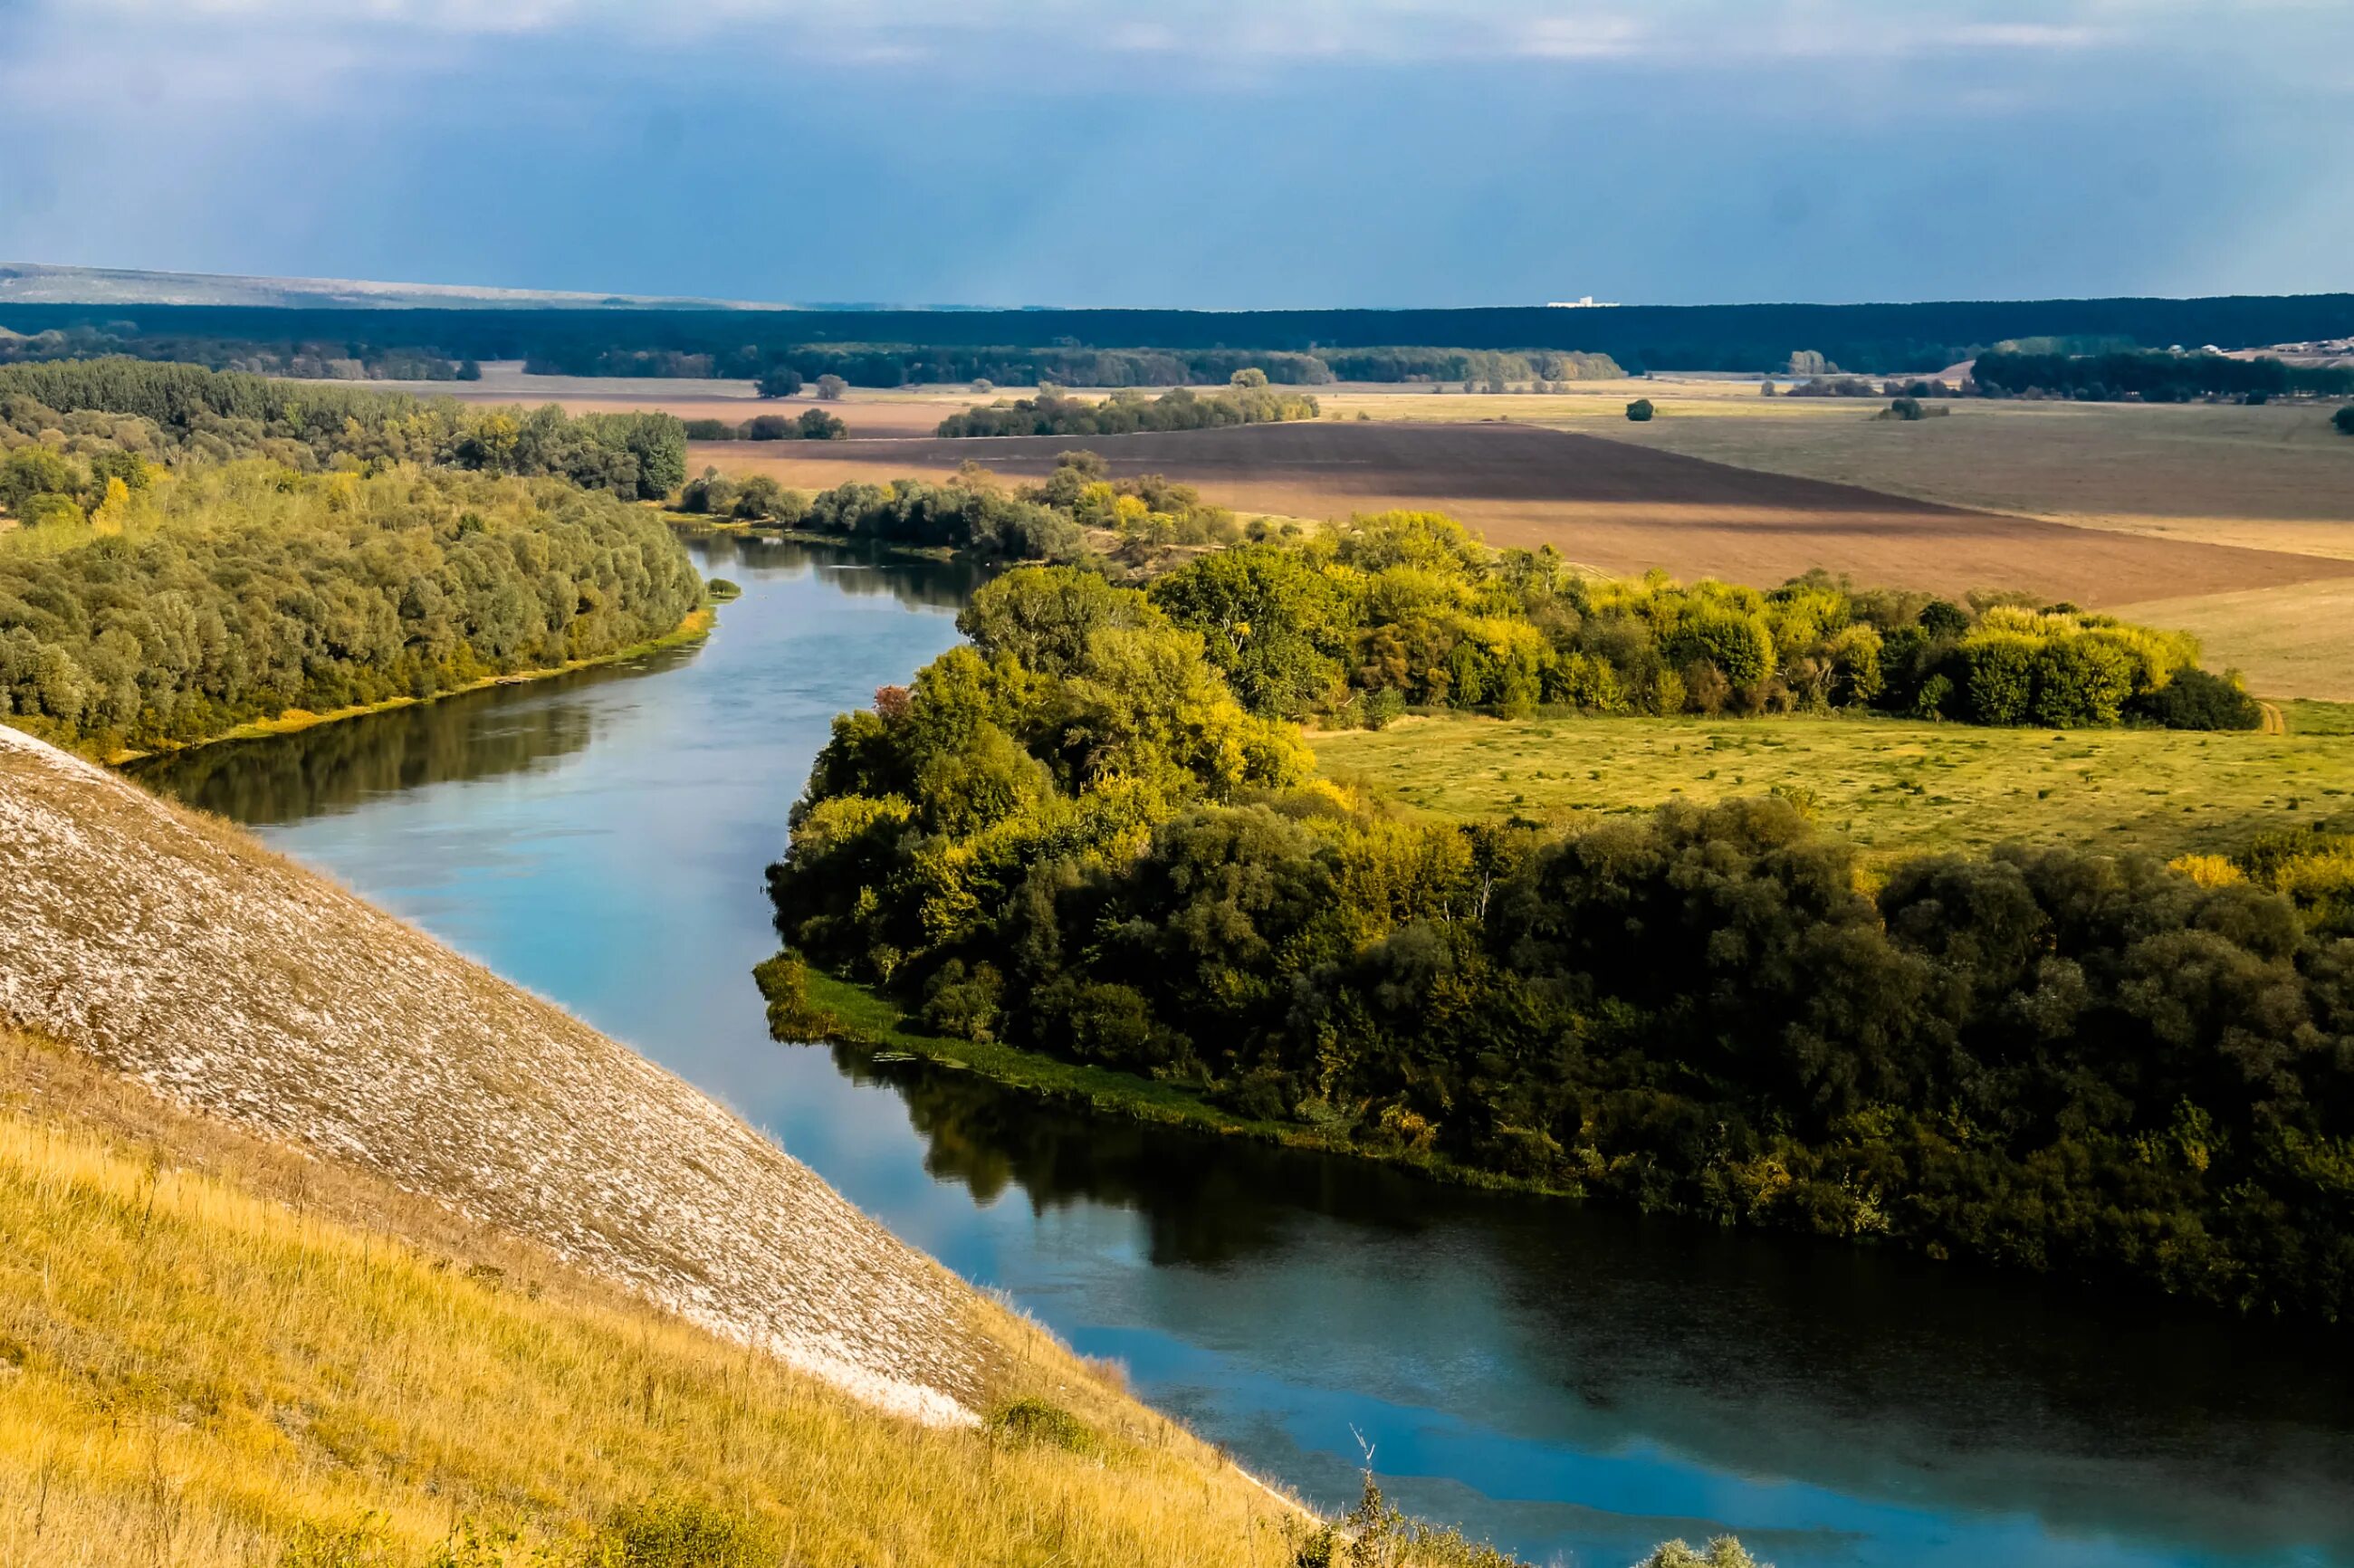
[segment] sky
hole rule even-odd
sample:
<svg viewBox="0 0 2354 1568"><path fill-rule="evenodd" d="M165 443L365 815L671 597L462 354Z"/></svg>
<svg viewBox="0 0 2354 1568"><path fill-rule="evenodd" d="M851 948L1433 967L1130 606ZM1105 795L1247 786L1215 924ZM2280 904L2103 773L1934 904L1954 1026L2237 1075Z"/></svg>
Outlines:
<svg viewBox="0 0 2354 1568"><path fill-rule="evenodd" d="M783 301L1225 308L1511 304L1577 297L1652 303L2319 291L2354 289L2354 0L0 0L0 260Z"/></svg>

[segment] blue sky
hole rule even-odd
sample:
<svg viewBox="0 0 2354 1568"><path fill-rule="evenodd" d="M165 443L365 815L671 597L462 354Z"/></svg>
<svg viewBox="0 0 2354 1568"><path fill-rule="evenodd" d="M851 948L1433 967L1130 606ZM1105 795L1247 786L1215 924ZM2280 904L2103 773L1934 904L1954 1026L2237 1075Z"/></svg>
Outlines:
<svg viewBox="0 0 2354 1568"><path fill-rule="evenodd" d="M2054 0L2039 5L1900 0L1616 0L1596 4L1146 0L695 0L662 7L568 0L0 0L0 260L783 300L1217 307L1518 303L1579 295L1646 302L2306 291L2354 288L2354 0Z"/></svg>

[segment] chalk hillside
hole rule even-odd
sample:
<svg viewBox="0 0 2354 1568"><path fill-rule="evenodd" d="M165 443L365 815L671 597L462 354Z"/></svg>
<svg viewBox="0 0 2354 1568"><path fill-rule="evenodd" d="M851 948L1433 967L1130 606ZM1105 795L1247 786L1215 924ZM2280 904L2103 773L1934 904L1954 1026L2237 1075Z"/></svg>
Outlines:
<svg viewBox="0 0 2354 1568"><path fill-rule="evenodd" d="M709 1097L568 1015L220 823L184 810L41 742L0 726L0 1024L47 1035L193 1109L363 1171L529 1241L725 1338L759 1348L877 1406L937 1425L971 1425L983 1407L1002 1348L980 1328L978 1293L862 1214L817 1176Z"/></svg>

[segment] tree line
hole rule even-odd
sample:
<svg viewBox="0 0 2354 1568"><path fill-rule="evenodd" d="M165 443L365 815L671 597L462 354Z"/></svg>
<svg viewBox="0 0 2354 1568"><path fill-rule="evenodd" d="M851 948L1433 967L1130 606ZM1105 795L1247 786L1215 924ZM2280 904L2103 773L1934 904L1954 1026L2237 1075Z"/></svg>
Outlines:
<svg viewBox="0 0 2354 1568"><path fill-rule="evenodd" d="M343 462L362 466L410 462L523 476L555 475L582 486L642 500L667 497L686 479L685 430L668 414L632 412L566 415L560 408L486 407L329 383L307 383L117 357L0 366L0 447L48 443L70 458L110 449L129 450L168 462L260 456L305 471Z"/></svg>
<svg viewBox="0 0 2354 1568"><path fill-rule="evenodd" d="M189 363L212 369L310 379L367 380L475 381L482 377L475 360L453 358L429 344L400 347L366 340L301 341L254 341L140 333L128 323L111 323L104 325L80 324L25 334L0 334L0 365L122 355L150 361Z"/></svg>
<svg viewBox="0 0 2354 1568"><path fill-rule="evenodd" d="M1093 453L1067 453L1044 481L1010 491L980 465L969 464L944 484L904 478L884 483L849 482L811 497L784 488L765 475L736 482L712 468L685 487L680 507L690 514L775 524L842 540L947 552L998 561L1087 562L1100 568L1116 557L1175 546L1232 545L1242 537L1242 526L1229 511L1204 503L1196 490L1156 475L1114 481Z"/></svg>
<svg viewBox="0 0 2354 1568"><path fill-rule="evenodd" d="M683 421L684 439L696 441L758 441L789 440L842 440L849 435L845 421L822 408L811 408L797 416L758 415L737 423L705 417Z"/></svg>
<svg viewBox="0 0 2354 1568"><path fill-rule="evenodd" d="M1408 820L1315 771L1295 729L1248 701L1171 602L1071 568L1022 567L983 588L959 622L970 640L836 725L791 815L791 844L769 874L779 927L794 953L900 996L938 1033L1012 1044L1187 1086L1235 1113L1364 1150L1735 1224L1781 1228L2157 1288L2239 1311L2338 1318L2354 1309L2354 925L2295 895L2289 866L2349 852L2317 843L2207 869L2059 849L1921 857L1875 875L1787 800L1750 800L1564 833ZM795 1016L794 959L770 969L783 1019Z"/></svg>
<svg viewBox="0 0 2354 1568"><path fill-rule="evenodd" d="M1133 389L1120 389L1101 401L1070 398L1053 387L1042 387L1034 397L1001 400L945 418L936 430L940 437L985 437L1018 435L1101 436L1151 431L1181 430L1316 418L1320 409L1313 395L1274 390L1264 373L1254 367L1237 370L1229 388L1204 396L1182 386L1150 400Z"/></svg>
<svg viewBox="0 0 2354 1568"><path fill-rule="evenodd" d="M2125 350L2085 355L1992 351L1978 356L1972 374L1980 392L1996 396L2038 394L2098 401L2133 398L2148 402L2174 402L2217 396L2257 399L2293 395L2339 397L2354 394L2354 369L2292 366L2275 357L2240 358L2218 354L2188 354Z"/></svg>
<svg viewBox="0 0 2354 1568"><path fill-rule="evenodd" d="M779 355L842 353L842 363L803 363L802 375L827 369L865 386L849 364L867 345L904 345L923 351L924 365L907 359L910 380L1144 385L1220 380L1245 363L1261 365L1278 383L1295 380L1272 356L1414 344L1517 353L1543 350L1606 355L1632 373L1650 368L1766 372L1783 366L1795 345L1809 345L1853 372L1883 375L1944 367L2006 341L2036 337L2125 339L2139 344L2252 345L2354 335L2354 294L2311 296L1741 305L1218 312L1143 310L785 311L611 306L587 309L158 306L110 304L7 306L0 323L24 334L136 318L138 334L261 343L361 343L434 350L455 360L522 360L577 372L620 363L601 355L649 355L649 366L708 358L721 375L749 376ZM1174 356L1235 355L1191 364L1184 376L1133 378L1042 362L1036 355L1070 349ZM1023 345L1022 365L955 358L1003 344ZM897 374L879 360L874 374Z"/></svg>
<svg viewBox="0 0 2354 1568"><path fill-rule="evenodd" d="M1856 709L1993 725L2107 726L2130 721L2188 728L2256 728L2262 712L2234 683L2198 669L2196 640L2013 596L1981 597L1967 606L1925 593L1860 589L1819 572L1770 590L1707 580L1681 585L1659 571L1639 579L1598 579L1572 570L1553 549L1489 551L1455 521L1437 514L1388 513L1290 536L1257 524L1255 539L1182 565L1151 583L1150 600L1177 625L1202 637L1206 656L1255 713L1377 726L1411 706L1467 708L1520 716L1547 707L1596 714L1746 714Z"/></svg>

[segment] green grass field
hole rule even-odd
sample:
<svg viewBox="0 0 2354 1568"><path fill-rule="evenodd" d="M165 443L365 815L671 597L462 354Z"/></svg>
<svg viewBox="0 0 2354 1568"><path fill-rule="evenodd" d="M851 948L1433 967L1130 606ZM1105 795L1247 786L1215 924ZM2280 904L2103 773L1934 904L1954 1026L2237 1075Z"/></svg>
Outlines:
<svg viewBox="0 0 2354 1568"><path fill-rule="evenodd" d="M1706 802L1787 787L1811 790L1815 820L1882 860L1915 853L1984 848L2007 841L2136 849L2161 854L2232 850L2260 832L2317 823L2354 828L2354 735L2332 705L2294 704L2288 736L2127 730L2052 732L1874 719L1816 718L1717 719L1578 718L1508 721L1466 716L1409 718L1379 732L1346 731L1309 736L1324 770L1417 810L1460 821L1517 817L1553 825L1649 810L1668 799Z"/></svg>

